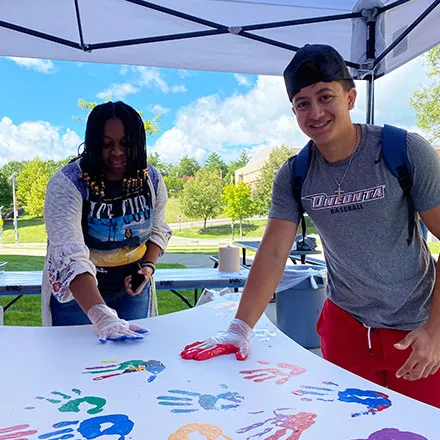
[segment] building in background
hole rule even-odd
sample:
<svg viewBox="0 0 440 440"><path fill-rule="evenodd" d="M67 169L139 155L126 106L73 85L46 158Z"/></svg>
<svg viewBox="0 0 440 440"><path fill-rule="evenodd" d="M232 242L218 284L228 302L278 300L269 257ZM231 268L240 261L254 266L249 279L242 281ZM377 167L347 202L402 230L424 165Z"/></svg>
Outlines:
<svg viewBox="0 0 440 440"><path fill-rule="evenodd" d="M253 190L256 184L260 179L261 171L263 167L267 161L274 147L270 146L272 147L267 147L257 152L249 161L245 167L240 168L235 171L235 183L242 182L250 185ZM294 154L298 153L301 148L294 148Z"/></svg>

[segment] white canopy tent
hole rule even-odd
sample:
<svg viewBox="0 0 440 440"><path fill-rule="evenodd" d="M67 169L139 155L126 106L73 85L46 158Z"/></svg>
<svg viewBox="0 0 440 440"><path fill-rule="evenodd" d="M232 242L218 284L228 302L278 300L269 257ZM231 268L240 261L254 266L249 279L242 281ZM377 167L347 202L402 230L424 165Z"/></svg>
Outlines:
<svg viewBox="0 0 440 440"><path fill-rule="evenodd" d="M373 122L373 81L440 43L440 0L198 0L158 0L151 2L140 0L0 0L0 55L89 62L124 64L256 74L281 75L296 50L307 43L325 43L334 46L345 58L355 78L369 80L367 122Z"/></svg>

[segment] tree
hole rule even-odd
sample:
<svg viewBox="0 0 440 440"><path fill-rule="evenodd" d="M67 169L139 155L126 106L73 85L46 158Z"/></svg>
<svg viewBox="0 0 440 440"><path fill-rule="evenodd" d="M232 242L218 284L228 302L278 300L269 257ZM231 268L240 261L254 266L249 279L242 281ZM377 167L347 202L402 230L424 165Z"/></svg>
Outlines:
<svg viewBox="0 0 440 440"><path fill-rule="evenodd" d="M29 161L12 161L8 162L0 168L0 173L2 173L8 180L14 172L18 175L23 168L25 167L28 162Z"/></svg>
<svg viewBox="0 0 440 440"><path fill-rule="evenodd" d="M253 198L257 206L257 212L261 215L267 215L270 208L272 189L274 178L276 174L286 160L293 155L293 150L287 146L283 145L273 149L268 159L261 169L261 176L260 180L257 184L253 194Z"/></svg>
<svg viewBox="0 0 440 440"><path fill-rule="evenodd" d="M433 143L440 142L440 46L437 46L428 52L427 58L429 69L427 75L433 79L433 83L421 90L415 92L410 100L410 104L416 111L417 126L426 131L428 140Z"/></svg>
<svg viewBox="0 0 440 440"><path fill-rule="evenodd" d="M248 154L247 150L242 150L241 154L237 160L231 162L228 166L228 170L225 177L224 178L225 182L232 183L236 183L235 180L235 171L245 166L246 166L250 159L249 152Z"/></svg>
<svg viewBox="0 0 440 440"><path fill-rule="evenodd" d="M12 189L8 179L4 174L0 173L0 207L3 206L3 213L12 206Z"/></svg>
<svg viewBox="0 0 440 440"><path fill-rule="evenodd" d="M165 176L163 178L169 195L172 195L178 193L183 189L184 185L184 181L179 178L178 167L179 166L174 165L169 167L167 172Z"/></svg>
<svg viewBox="0 0 440 440"><path fill-rule="evenodd" d="M43 172L36 176L32 184L31 190L25 208L27 213L34 216L39 217L43 217L44 213L44 205L47 185L51 176L48 172L46 173Z"/></svg>
<svg viewBox="0 0 440 440"><path fill-rule="evenodd" d="M194 158L190 158L188 155L185 155L180 161L178 165L178 172L179 178L185 177L194 176L196 172L200 169L200 165L199 164Z"/></svg>
<svg viewBox="0 0 440 440"><path fill-rule="evenodd" d="M26 165L19 174L17 180L17 199L29 214L42 217L44 209L44 202L47 183L52 175L50 167L47 162L42 161L39 157L27 163Z"/></svg>
<svg viewBox="0 0 440 440"><path fill-rule="evenodd" d="M225 162L223 160L218 153L214 152L211 152L206 159L205 164L205 168L206 168L210 170L216 170L221 173L221 177L222 177L226 176L227 170L227 166Z"/></svg>
<svg viewBox="0 0 440 440"><path fill-rule="evenodd" d="M49 173L51 176L68 164L73 158L74 160L74 156L68 156L68 157L64 159L59 161L49 160L46 161L46 165Z"/></svg>
<svg viewBox="0 0 440 440"><path fill-rule="evenodd" d="M157 169L162 176L166 175L167 173L167 164L166 164L161 160L159 154L156 152L151 153L153 154L148 155L148 163Z"/></svg>
<svg viewBox="0 0 440 440"><path fill-rule="evenodd" d="M242 220L249 217L255 212L255 207L251 195L251 189L249 185L239 181L237 184L228 184L224 189L221 198L225 205L224 211L227 216L231 218L233 222L239 219L240 233L240 238L242 238Z"/></svg>
<svg viewBox="0 0 440 440"><path fill-rule="evenodd" d="M157 113L151 120L144 120L144 125L147 136L150 136L160 131L159 120L162 115ZM100 103L94 102L88 102L81 98L79 98L78 102L78 106L86 112L86 117L73 116L73 119L80 120L85 120L93 109L95 107ZM109 102L111 99L111 97L107 97L103 102ZM143 112L138 111L138 112L142 118Z"/></svg>
<svg viewBox="0 0 440 440"><path fill-rule="evenodd" d="M204 228L206 228L207 219L211 217L215 217L220 213L222 204L220 198L223 186L221 177L216 170L211 170L204 168L197 171L193 180L189 180L185 182L181 196L180 202L185 215L196 218L201 217L204 219Z"/></svg>

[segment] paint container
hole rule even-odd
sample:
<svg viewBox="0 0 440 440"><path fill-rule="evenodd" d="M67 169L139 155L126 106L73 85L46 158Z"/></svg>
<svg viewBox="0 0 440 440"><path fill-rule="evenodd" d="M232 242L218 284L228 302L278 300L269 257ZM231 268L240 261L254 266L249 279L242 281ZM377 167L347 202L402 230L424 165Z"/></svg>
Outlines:
<svg viewBox="0 0 440 440"><path fill-rule="evenodd" d="M241 267L240 264L240 249L236 246L226 245L228 246L219 246L219 261L218 270L221 272L231 273L235 272L239 272Z"/></svg>

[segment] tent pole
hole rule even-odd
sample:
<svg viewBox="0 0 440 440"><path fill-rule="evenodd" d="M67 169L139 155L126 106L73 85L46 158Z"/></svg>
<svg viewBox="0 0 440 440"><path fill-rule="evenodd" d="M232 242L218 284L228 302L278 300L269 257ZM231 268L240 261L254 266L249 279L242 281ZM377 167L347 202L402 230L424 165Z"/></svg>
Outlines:
<svg viewBox="0 0 440 440"><path fill-rule="evenodd" d="M367 62L363 66L367 72L366 78L368 82L367 85L367 99L366 122L368 124L374 124L374 71L372 68L374 65L374 60L376 56L376 30L377 18L380 11L378 8L372 8L370 9L364 9L361 11L362 15L362 19L365 23L367 28L366 55Z"/></svg>
<svg viewBox="0 0 440 440"><path fill-rule="evenodd" d="M375 79L373 73L367 77L368 84L367 82L367 102L366 123L369 124L374 124L374 83Z"/></svg>

